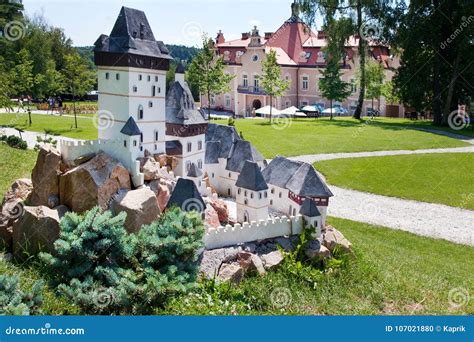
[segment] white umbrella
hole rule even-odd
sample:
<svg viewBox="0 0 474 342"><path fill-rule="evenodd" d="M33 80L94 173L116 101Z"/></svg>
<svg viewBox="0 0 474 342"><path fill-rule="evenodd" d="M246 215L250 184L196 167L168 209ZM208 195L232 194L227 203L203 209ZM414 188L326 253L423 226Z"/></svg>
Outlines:
<svg viewBox="0 0 474 342"><path fill-rule="evenodd" d="M307 117L307 114L300 112L295 112L293 115L296 117Z"/></svg>
<svg viewBox="0 0 474 342"><path fill-rule="evenodd" d="M272 115L280 115L281 113L282 112L273 107L267 106L265 106L255 111L255 113L264 116L269 116L270 114L270 109L271 107Z"/></svg>
<svg viewBox="0 0 474 342"><path fill-rule="evenodd" d="M303 106L302 111L307 112L319 112L319 109L318 108L314 106L309 105L304 107Z"/></svg>
<svg viewBox="0 0 474 342"><path fill-rule="evenodd" d="M281 111L281 114L290 115L294 115L300 110L297 107L293 106L290 107L285 109Z"/></svg>

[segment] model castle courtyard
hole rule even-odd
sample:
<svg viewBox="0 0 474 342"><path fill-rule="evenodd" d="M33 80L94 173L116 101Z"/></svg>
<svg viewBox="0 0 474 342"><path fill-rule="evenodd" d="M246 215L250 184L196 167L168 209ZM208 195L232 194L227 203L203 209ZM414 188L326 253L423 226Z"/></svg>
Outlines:
<svg viewBox="0 0 474 342"><path fill-rule="evenodd" d="M71 161L91 153L104 152L118 161L130 172L134 189L152 187L144 172L143 160L148 157L173 159L172 165L160 168L161 176L174 185L167 205L179 205L185 210L196 210L204 212L211 201L235 203L236 213L229 215L230 219L217 227L209 227L205 238L207 247L212 248L260 239L300 233L305 222L316 227L319 233L325 224L329 198L333 195L312 165L278 156L268 163L251 143L242 139L234 127L209 123L204 112L196 107L190 90L184 79L184 69L180 64L176 71L176 78L170 89L166 89L166 75L172 56L163 42L156 40L144 12L123 7L109 36L101 35L95 43L95 61L98 72L99 108L99 140L78 143L62 142L59 147L63 160Z"/></svg>

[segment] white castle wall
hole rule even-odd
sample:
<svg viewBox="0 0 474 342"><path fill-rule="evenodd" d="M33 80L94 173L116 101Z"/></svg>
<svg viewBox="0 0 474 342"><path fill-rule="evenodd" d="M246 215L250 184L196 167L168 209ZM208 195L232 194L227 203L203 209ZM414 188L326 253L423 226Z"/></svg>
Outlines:
<svg viewBox="0 0 474 342"><path fill-rule="evenodd" d="M140 152L138 148L129 150L123 146L123 141L111 140L70 141L64 141L60 140L58 148L59 147L63 160L67 162L71 162L81 156L102 151L120 162L124 167L128 169L132 177L132 181L136 187L144 184L144 175L140 171L140 163L136 160Z"/></svg>
<svg viewBox="0 0 474 342"><path fill-rule="evenodd" d="M288 217L284 216L280 217L271 218L257 222L254 221L250 223L244 222L243 224L227 225L225 227L213 228L209 228L204 236L204 240L206 249L212 249L225 247L252 241L300 234L303 229L305 223L302 215ZM321 225L320 218L317 218L316 237L321 236ZM315 221L308 223L314 225Z"/></svg>

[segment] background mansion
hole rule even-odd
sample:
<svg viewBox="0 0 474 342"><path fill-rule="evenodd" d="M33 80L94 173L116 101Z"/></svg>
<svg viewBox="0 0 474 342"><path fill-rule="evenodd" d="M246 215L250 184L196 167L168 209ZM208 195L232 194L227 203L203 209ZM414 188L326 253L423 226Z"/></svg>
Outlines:
<svg viewBox="0 0 474 342"><path fill-rule="evenodd" d="M223 32L219 31L215 41L216 52L223 57L226 64L226 73L236 76L231 82L231 92L211 97L211 108L233 112L241 116L251 116L253 110L270 104L270 100L261 87L259 78L262 73L262 62L270 50L275 50L277 55L277 62L281 67L282 77L290 81L290 87L284 96L274 98L273 106L280 110L292 106L301 107L317 103L324 104L325 109L329 107L329 101L323 98L318 88L319 80L322 76L321 71L325 66L324 54L322 49L326 44L326 36L323 31L313 32L300 18L297 4L292 4L292 16L275 32L266 32L262 36L256 26L250 33L243 33L240 39L226 41ZM347 43L342 69L342 79L351 84L352 93L342 105L352 114L356 107L358 96L358 87L356 79L356 71L359 64L358 49L359 36L352 36ZM395 70L399 65L398 57L390 56L390 48L370 42L369 47L369 52L367 60L373 59L383 63L387 81L392 79ZM365 100L363 111L364 115L371 106L371 100ZM391 116L401 116L403 109L400 105ZM381 98L380 109L381 113L385 113L385 100ZM203 107L208 107L207 97L202 96L201 101ZM378 102L374 99L374 106L378 110Z"/></svg>

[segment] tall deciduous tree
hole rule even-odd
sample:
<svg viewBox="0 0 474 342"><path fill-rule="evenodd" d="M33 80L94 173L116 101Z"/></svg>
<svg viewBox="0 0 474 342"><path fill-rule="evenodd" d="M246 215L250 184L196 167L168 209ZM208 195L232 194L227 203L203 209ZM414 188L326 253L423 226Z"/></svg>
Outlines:
<svg viewBox="0 0 474 342"><path fill-rule="evenodd" d="M92 87L95 82L95 74L88 69L86 64L81 56L76 52L69 55L65 57L65 66L63 70L63 73L65 81L65 87L66 91L70 93L73 97L73 102L75 122L75 128L77 128L77 119L75 102L77 97L85 94Z"/></svg>
<svg viewBox="0 0 474 342"><path fill-rule="evenodd" d="M277 56L275 50L271 50L267 55L265 59L262 64L262 76L261 78L262 86L266 94L270 96L270 122L272 121L272 117L273 97L282 96L286 91L289 88L290 82L281 78L281 68L277 61Z"/></svg>
<svg viewBox="0 0 474 342"><path fill-rule="evenodd" d="M216 56L213 46L213 41L205 36L203 38L203 48L193 59L188 69L187 78L190 83L198 88L201 93L207 95L208 105L208 118L210 118L211 108L210 109L211 95L221 94L230 90L230 81L235 77L232 75L228 75L224 73L225 64L223 58L220 56Z"/></svg>
<svg viewBox="0 0 474 342"><path fill-rule="evenodd" d="M383 83L385 79L385 71L383 66L380 62L374 61L368 61L365 68L366 70L365 75L366 79L365 84L366 82L366 97L372 101L372 109L374 109L374 99L379 99L382 94L382 89ZM380 109L380 100L379 102L379 111ZM357 76L360 77L360 75L358 72Z"/></svg>

